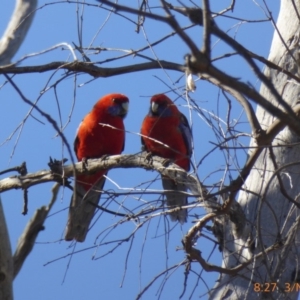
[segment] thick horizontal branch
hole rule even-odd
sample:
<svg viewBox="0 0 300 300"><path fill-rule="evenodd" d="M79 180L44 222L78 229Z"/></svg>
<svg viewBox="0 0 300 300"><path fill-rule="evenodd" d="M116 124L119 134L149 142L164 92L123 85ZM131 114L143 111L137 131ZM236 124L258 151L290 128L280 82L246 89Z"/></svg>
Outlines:
<svg viewBox="0 0 300 300"><path fill-rule="evenodd" d="M175 164L168 161L166 164L166 159L156 156L151 156L151 158L146 151L136 155L117 155L96 159L89 159L87 163L88 165L83 168L81 162L76 163L73 167L73 165L62 166L60 163L50 164L50 170L45 170L34 173L29 173L24 176L15 176L4 179L0 181L0 192L7 191L13 189L27 189L35 185L47 182L57 182L61 183L66 179L73 176L74 168L77 174L91 174L103 169L126 168L143 168L147 170L154 170L177 181L184 182L192 192L194 194L199 194L202 188L197 178L189 174Z"/></svg>
<svg viewBox="0 0 300 300"><path fill-rule="evenodd" d="M89 159L87 162L87 166L83 167L81 162L71 165L64 166L60 163L49 163L51 170L45 170L34 173L29 173L23 176L15 176L4 179L0 181L0 193L6 191L13 189L27 189L35 185L50 182L58 182L63 185L66 181L67 178L74 176L74 169L77 174L91 174L103 169L126 168L143 168L146 170L151 170L156 171L178 182L184 183L193 195L197 197L197 201L204 202L206 209L210 212L216 209L220 209L221 205L217 202L215 197L209 194L206 188L200 182L195 175L189 174L183 169L179 167L175 164L163 158L156 156L149 156L148 152L144 152L134 155L117 155L95 159ZM242 232L244 225L244 213L239 209L239 205L234 201L228 211L230 215L235 215L233 222L238 227L237 231Z"/></svg>
<svg viewBox="0 0 300 300"><path fill-rule="evenodd" d="M17 74L36 73L40 73L55 70L61 69L66 70L70 72L81 72L86 73L94 77L107 77L142 71L154 69L162 69L160 68L171 70L183 72L186 70L185 66L171 62L162 60L163 61L153 61L145 63L136 64L113 68L109 68L97 67L93 63L76 61L72 62L54 62L47 64L35 66L27 66L17 67L13 65L8 65L0 67L0 74Z"/></svg>

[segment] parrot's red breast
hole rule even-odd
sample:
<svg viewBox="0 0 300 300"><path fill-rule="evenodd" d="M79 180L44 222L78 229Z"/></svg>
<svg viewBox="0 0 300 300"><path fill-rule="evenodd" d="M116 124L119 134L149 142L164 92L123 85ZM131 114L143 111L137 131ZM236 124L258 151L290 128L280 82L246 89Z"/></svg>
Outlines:
<svg viewBox="0 0 300 300"><path fill-rule="evenodd" d="M188 172L190 168L190 159L192 152L192 134L186 117L182 114L180 112L174 103L164 94L159 94L152 97L150 103L150 109L142 124L141 132L142 138L142 143L145 149L153 154L173 161ZM170 208L174 208L183 206L187 204L187 197L184 193L187 189L183 182L176 182L166 176L162 176L162 183L164 190L173 191L173 192L166 194L167 204ZM187 216L187 211L183 209L178 211L170 213L171 220L182 223L186 222Z"/></svg>
<svg viewBox="0 0 300 300"><path fill-rule="evenodd" d="M151 97L150 110L143 122L141 130L142 137L142 141L147 151L159 156L173 160L178 165L187 171L190 169L190 157L192 152L191 139L191 132L186 117L180 112L175 104L164 94L159 94Z"/></svg>
<svg viewBox="0 0 300 300"><path fill-rule="evenodd" d="M121 153L124 149L125 137L125 133L123 120L127 113L129 100L125 95L116 93L109 94L101 98L94 106L91 112L87 114L79 126L74 144L74 148L78 161L94 158L99 158L105 155L116 155ZM98 205L105 181L103 175L107 174L107 170L103 170L94 174L88 175L78 175L76 179L76 196L72 196L65 238L67 240L76 240L80 242L84 241L87 233L97 205Z"/></svg>
<svg viewBox="0 0 300 300"><path fill-rule="evenodd" d="M123 119L127 112L128 103L129 99L125 96L120 94L109 94L100 99L94 106L91 112L87 114L81 123L77 131L77 135L74 144L74 149L78 160L93 158L99 158L104 155L114 155L119 154L124 150L125 136ZM77 181L81 183L87 191L102 175L108 173L104 170L92 175L81 175L77 177Z"/></svg>

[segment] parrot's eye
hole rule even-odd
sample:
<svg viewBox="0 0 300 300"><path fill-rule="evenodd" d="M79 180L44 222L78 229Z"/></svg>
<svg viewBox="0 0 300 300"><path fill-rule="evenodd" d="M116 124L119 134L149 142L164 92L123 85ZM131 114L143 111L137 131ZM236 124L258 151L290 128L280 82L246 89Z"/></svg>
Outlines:
<svg viewBox="0 0 300 300"><path fill-rule="evenodd" d="M121 98L113 98L112 101L114 103L119 104L123 102L124 100Z"/></svg>

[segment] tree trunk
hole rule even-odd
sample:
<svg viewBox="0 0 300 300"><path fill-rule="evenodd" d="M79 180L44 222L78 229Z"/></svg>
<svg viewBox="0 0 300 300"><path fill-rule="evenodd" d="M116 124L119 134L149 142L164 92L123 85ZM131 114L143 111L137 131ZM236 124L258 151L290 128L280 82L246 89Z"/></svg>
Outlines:
<svg viewBox="0 0 300 300"><path fill-rule="evenodd" d="M272 148L266 146L244 184L244 191L240 192L238 201L243 208L248 222L248 233L244 232L242 238L233 235L230 222L223 228L226 233L226 241L223 253L224 257L223 267L232 268L253 258L252 263L235 275L221 275L217 284L211 292L210 299L254 299L258 298L273 299L297 299L300 288L300 261L298 240L300 233L300 220L298 211L300 190L300 137L286 127L273 139ZM277 26L279 33L275 31L270 53L269 60L298 76L300 1L282 0ZM282 73L268 68L264 72L270 79L283 99L293 107L298 101L300 90L299 85ZM266 130L274 121L274 117L258 106L256 113L262 127ZM260 93L271 102L277 104L268 89L262 84ZM254 260L255 255L262 252L263 255ZM256 146L254 138L251 142L251 146ZM269 247L273 247L272 251L265 251ZM293 199L296 203L292 203Z"/></svg>

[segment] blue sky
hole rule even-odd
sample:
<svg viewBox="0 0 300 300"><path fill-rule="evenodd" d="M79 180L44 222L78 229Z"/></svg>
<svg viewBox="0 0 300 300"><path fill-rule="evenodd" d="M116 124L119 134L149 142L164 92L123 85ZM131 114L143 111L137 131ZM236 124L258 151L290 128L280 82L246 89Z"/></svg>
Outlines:
<svg viewBox="0 0 300 300"><path fill-rule="evenodd" d="M129 222L104 235L103 230L110 228L120 220L116 217L103 214L99 216L86 241L73 247L62 239L71 195L69 190L61 188L59 196L45 225L46 229L40 233L34 249L26 261L14 284L15 299L47 300L58 299L133 299L156 276L167 268L181 263L185 257L183 250L176 251L176 247L181 247L181 240L191 224L177 225L166 235L166 220L157 218L145 224L136 234L132 242L125 242L111 253L107 254L116 244L97 247L101 238L105 242L124 239L136 228L136 224ZM52 87L65 74L61 71L14 76L14 80L27 98L38 103L39 108L50 114L64 130L65 135L72 146L77 127L84 116L101 96L113 92L125 93L130 99L129 113L125 121L127 133L124 153L137 153L141 150L139 132L142 121L148 110L151 95L168 92L173 88L182 97L178 98L175 93L168 93L193 125L194 145L194 165L201 163L197 170L198 177L207 185L211 186L223 181L228 184L231 175L235 179L236 173L230 169L242 166L246 156L246 150L232 151L226 155L219 150L210 151L220 142L216 129L226 131L226 122L228 103L218 88L202 80L197 80L197 91L189 96L200 106L202 115L189 109L184 90L185 80L179 72L155 69L143 72L93 80L89 75L70 76ZM58 159L69 158L68 152L52 126L35 111L26 121L20 130L19 126L30 109L7 83L3 87L4 77L0 77L1 126L0 133L0 171L26 161L29 173L48 168L49 156ZM138 35L134 23L115 15L109 16L109 11L93 6L84 6L82 37L84 46L106 47L110 49L90 56L93 61L101 62L120 55L120 49L127 50L140 48L163 37L173 31L167 25L146 19L143 30ZM53 1L49 6L47 1L39 1L39 8L24 43L12 61L16 61L26 55L42 51L60 43L78 44L76 4L63 1ZM13 250L26 224L36 209L49 203L52 184L46 184L29 188L29 213L25 217L21 214L23 203L23 191L16 190L1 193ZM245 23L237 20L220 17L215 21L223 30L227 31L246 47L260 55L267 57L272 39L273 29L271 22ZM161 183L156 173L137 169L119 169L108 172L112 181L107 180L105 188L120 191L136 188L145 187L149 181L155 181L149 188L161 190ZM184 267L173 268L165 277L160 277L141 299L178 299L184 288ZM195 262L188 278L186 293L182 299L194 299L206 294L217 278L217 274L204 272ZM171 37L164 43L142 53L149 57L181 63L188 49L177 37ZM242 59L231 57L217 61L215 65L232 75L252 84L259 90L259 83ZM227 15L249 20L260 20L267 19L262 8L263 1L242 0L237 2L233 13ZM37 65L57 61L73 61L70 52L60 47L45 54L26 59L20 65ZM216 265L221 263L221 255L209 239L202 237L197 243L205 258ZM249 129L241 107L232 99L232 110L229 119L232 126L237 123L236 129L249 134ZM13 1L5 1L0 13L0 34L4 31L13 9ZM145 60L139 57L131 57L99 65L105 67L114 67L139 63ZM234 51L213 37L213 57L217 57ZM133 207L142 200L155 200L159 196L133 196L119 200ZM198 27L186 31L201 48L202 31ZM222 11L231 1L211 1L211 11ZM279 1L268 0L268 4L274 18L278 17ZM151 1L152 12L162 13L157 7L160 1ZM190 211L190 222L194 214L203 215L203 210ZM180 23L185 26L191 24L187 19L179 17ZM238 140L246 146L250 140L246 137ZM129 19L136 21L136 16L126 14ZM225 171L226 162L231 164L229 170ZM180 5L175 1L171 1L175 5ZM207 236L214 237L206 231ZM72 255L73 251L81 251ZM199 278L193 272L200 274Z"/></svg>

